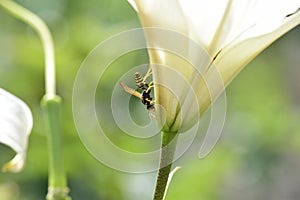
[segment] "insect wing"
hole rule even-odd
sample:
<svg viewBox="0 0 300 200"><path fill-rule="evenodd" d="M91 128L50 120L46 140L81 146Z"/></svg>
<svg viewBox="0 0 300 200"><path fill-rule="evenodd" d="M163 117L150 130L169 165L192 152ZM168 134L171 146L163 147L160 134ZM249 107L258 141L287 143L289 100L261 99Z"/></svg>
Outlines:
<svg viewBox="0 0 300 200"><path fill-rule="evenodd" d="M122 82L121 81L119 82L122 88L128 93L137 97L141 99L143 99L142 94L141 94L133 89L129 87Z"/></svg>

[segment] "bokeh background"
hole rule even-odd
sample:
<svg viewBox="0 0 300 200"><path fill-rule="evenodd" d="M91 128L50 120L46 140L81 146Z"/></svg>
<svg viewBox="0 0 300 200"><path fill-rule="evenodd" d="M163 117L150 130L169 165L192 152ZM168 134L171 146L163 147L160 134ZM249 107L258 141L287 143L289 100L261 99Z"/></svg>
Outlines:
<svg viewBox="0 0 300 200"><path fill-rule="evenodd" d="M209 156L201 160L197 156L200 147L194 146L174 164L183 168L175 174L166 200L236 200L240 199L247 200L296 200L300 199L300 68L300 27L298 26L267 49L246 67L227 89L227 117L221 139ZM58 93L63 97L64 103L63 111L65 163L72 199L77 200L130 200L151 199L154 186L156 173L134 174L119 172L103 165L90 155L81 142L76 131L72 115L72 90L77 71L86 56L100 42L117 33L140 26L137 15L125 0L92 0L88 1L72 0L54 0L50 1L34 0L19 0L18 2L44 19L51 29L54 38L57 63L57 81ZM22 98L32 110L34 118L34 127L30 137L27 164L23 172L18 174L0 173L0 200L43 200L47 190L47 166L48 160L46 138L40 106L40 101L44 92L44 78L43 55L40 40L32 29L0 8L0 86ZM101 92L97 98L99 107L106 105L110 98L112 85L117 84L113 82L132 66L147 62L147 51L140 51L132 54L121 62L126 67L118 66L109 70L102 81ZM121 144L128 149L143 151L144 145L135 145L134 141L122 136L122 132L112 123L106 123L113 141ZM0 145L0 165L5 164L15 153L4 145ZM138 116L143 105L134 98L130 105L132 114ZM101 116L111 116L110 109L101 109Z"/></svg>

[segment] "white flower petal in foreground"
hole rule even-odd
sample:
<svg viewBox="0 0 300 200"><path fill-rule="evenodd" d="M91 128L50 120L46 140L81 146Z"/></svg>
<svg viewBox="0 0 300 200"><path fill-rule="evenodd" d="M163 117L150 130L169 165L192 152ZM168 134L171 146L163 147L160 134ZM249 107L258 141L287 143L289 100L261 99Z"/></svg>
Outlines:
<svg viewBox="0 0 300 200"><path fill-rule="evenodd" d="M300 0L224 0L128 0L138 13L142 24L145 29L146 38L149 49L150 62L153 72L156 104L160 105L157 111L157 118L164 131L174 132L187 130L193 126L200 116L230 82L244 67L248 63L273 42L288 31L300 24ZM153 28L173 31L181 34L190 39L181 40L171 35L168 39L162 31L154 31ZM195 48L193 42L198 43L199 49Z"/></svg>
<svg viewBox="0 0 300 200"><path fill-rule="evenodd" d="M10 147L16 152L16 156L9 162L3 166L2 170L4 171L19 172L23 167L25 162L27 146L28 142L28 138L32 128L33 122L32 115L30 110L26 104L21 100L8 92L0 88L0 128L1 126L0 133L0 142Z"/></svg>

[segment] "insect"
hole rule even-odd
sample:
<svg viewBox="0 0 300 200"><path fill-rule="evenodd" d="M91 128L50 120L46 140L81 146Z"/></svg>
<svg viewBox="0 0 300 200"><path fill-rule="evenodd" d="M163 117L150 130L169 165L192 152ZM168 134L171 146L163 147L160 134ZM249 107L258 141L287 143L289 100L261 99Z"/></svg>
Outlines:
<svg viewBox="0 0 300 200"><path fill-rule="evenodd" d="M142 91L141 93L129 87L125 84L122 82L120 82L121 87L128 93L137 97L141 100L144 105L146 105L147 109L152 117L155 117L154 113L155 111L154 101L150 94L153 87L153 82L147 83L146 80L150 75L151 73L151 68L150 68L144 77L138 72L135 73L135 81L138 88Z"/></svg>

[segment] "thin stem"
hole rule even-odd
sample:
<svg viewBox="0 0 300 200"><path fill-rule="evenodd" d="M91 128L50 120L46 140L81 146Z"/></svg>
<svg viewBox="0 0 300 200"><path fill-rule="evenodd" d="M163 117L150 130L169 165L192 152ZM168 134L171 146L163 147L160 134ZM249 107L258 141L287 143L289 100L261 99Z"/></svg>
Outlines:
<svg viewBox="0 0 300 200"><path fill-rule="evenodd" d="M160 170L159 168L156 184L154 196L153 200L163 200L164 198L167 186L169 175L171 171L173 158L175 153L178 135L177 133L163 132L162 133L162 138L160 162Z"/></svg>
<svg viewBox="0 0 300 200"><path fill-rule="evenodd" d="M54 98L49 99L46 95L42 100L42 107L44 112L46 128L47 128L48 143L49 159L49 168L48 193L46 199L49 200L65 200L70 199L68 195L69 191L67 186L67 182L64 167L64 162L62 153L63 151L62 139L61 108L61 98L57 96Z"/></svg>
<svg viewBox="0 0 300 200"><path fill-rule="evenodd" d="M55 83L55 65L54 50L52 37L48 28L44 22L37 16L28 10L24 8L16 3L10 0L0 0L0 5L13 15L18 18L22 20L26 23L30 25L38 34L42 42L45 58L45 92L47 96L54 97L56 92L55 89L56 88Z"/></svg>
<svg viewBox="0 0 300 200"><path fill-rule="evenodd" d="M49 157L49 175L48 192L46 198L48 200L69 200L72 199L68 196L69 190L64 169L63 150L62 140L61 99L60 97L56 96L55 85L55 68L54 47L51 34L45 23L36 15L11 0L0 0L0 5L13 15L31 26L38 34L41 40L45 56L45 95L41 102L45 117L45 122L47 130Z"/></svg>

